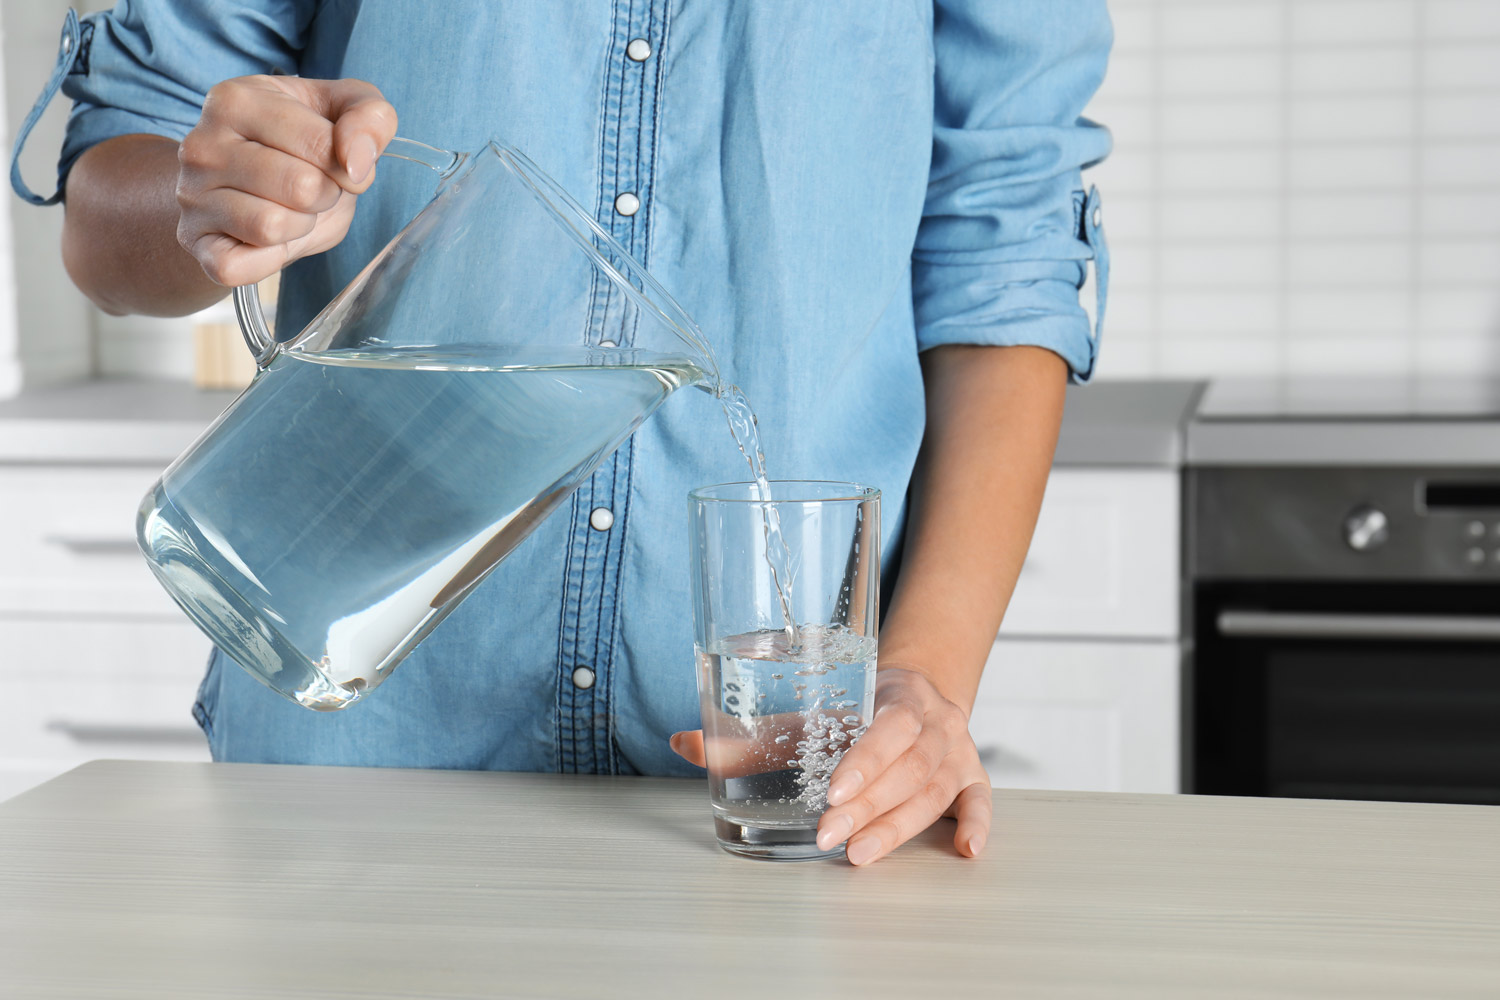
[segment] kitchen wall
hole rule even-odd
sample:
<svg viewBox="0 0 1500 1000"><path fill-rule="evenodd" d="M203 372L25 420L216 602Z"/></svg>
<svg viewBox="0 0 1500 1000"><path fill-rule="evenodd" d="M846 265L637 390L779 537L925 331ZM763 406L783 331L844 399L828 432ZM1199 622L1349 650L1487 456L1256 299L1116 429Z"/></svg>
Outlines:
<svg viewBox="0 0 1500 1000"><path fill-rule="evenodd" d="M93 309L71 284L61 264L59 246L63 215L60 207L37 208L10 196L7 182L0 214L0 315L0 398L14 394L23 381L32 385L71 380L89 374L93 368ZM15 133L52 70L58 52L59 32L68 3L64 0L5 0L0 6L0 78L4 82L3 121L4 151L7 164ZM50 195L55 185L56 150L60 147L66 103L45 118L34 132L24 164L28 181L35 190Z"/></svg>
<svg viewBox="0 0 1500 1000"><path fill-rule="evenodd" d="M1500 0L1110 0L1118 38L1106 84L1088 114L1114 131L1117 152L1092 174L1103 195L1114 270L1100 375L1430 375L1500 371Z"/></svg>
<svg viewBox="0 0 1500 1000"><path fill-rule="evenodd" d="M1100 378L1158 375L1436 375L1500 371L1500 189L1494 182L1500 157L1500 0L1110 0L1118 39L1108 78L1089 114L1113 130L1117 151L1090 178L1103 192L1114 268ZM55 252L63 213L10 200L0 207L0 225L13 239L0 242L0 305L0 359L0 398L18 387L96 374L190 375L190 321L107 317L95 313L68 283ZM0 0L7 145L51 67L65 0ZM35 133L23 163L34 187L49 184L67 105L59 100ZM89 0L83 11L110 5L107 0Z"/></svg>

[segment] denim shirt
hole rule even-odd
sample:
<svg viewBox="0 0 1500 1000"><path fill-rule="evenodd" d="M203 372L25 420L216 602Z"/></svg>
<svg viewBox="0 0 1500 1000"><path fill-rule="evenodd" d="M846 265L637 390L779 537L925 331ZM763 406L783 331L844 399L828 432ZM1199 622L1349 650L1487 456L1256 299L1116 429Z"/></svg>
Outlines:
<svg viewBox="0 0 1500 1000"><path fill-rule="evenodd" d="M451 149L476 150L492 135L522 149L580 199L688 310L756 407L772 476L862 481L884 490L887 557L898 550L907 490L923 431L924 399L919 352L942 344L1039 345L1060 354L1080 381L1092 372L1099 339L1078 299L1092 260L1101 316L1108 274L1096 194L1084 192L1079 170L1107 155L1109 133L1079 116L1104 74L1112 34L1104 0L782 0L736 4L661 0L501 4L482 0L123 0L112 12L66 20L58 63L16 145L59 88L74 101L59 165L59 186L80 153L109 136L148 132L180 140L196 122L206 90L225 78L275 71L315 78L358 77L375 83L398 110L401 135ZM369 697L342 713L317 714L278 697L218 653L211 662L195 711L219 760L628 773L694 773L666 745L669 734L699 725L689 595L685 492L698 485L744 479L746 469L708 395L675 395L520 547ZM278 329L295 333L432 195L425 171L385 163L340 246L291 266L283 279ZM13 187L30 201L49 202L27 188L13 162ZM621 192L639 199L632 215L614 209Z"/></svg>

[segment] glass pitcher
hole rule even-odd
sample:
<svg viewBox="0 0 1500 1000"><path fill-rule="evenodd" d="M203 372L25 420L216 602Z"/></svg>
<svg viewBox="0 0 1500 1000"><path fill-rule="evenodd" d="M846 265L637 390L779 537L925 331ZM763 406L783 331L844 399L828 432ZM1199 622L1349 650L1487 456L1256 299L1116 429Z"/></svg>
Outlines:
<svg viewBox="0 0 1500 1000"><path fill-rule="evenodd" d="M384 154L423 163L441 175L435 198L295 338L277 343L268 332L254 285L234 290L236 313L259 370L252 383L164 473L143 501L137 521L139 543L157 579L213 642L272 689L313 710L340 710L371 690L676 388L719 383L712 356L691 319L593 218L520 152L493 141L475 154L458 154L397 138Z"/></svg>

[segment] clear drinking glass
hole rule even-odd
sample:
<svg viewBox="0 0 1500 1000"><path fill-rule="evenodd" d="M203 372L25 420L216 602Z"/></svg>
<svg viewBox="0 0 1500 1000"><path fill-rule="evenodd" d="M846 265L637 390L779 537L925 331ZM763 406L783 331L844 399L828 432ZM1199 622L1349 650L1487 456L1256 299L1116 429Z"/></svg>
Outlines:
<svg viewBox="0 0 1500 1000"><path fill-rule="evenodd" d="M829 777L844 752L863 732L872 714L879 606L880 546L880 491L850 482L771 481L768 497L755 482L714 485L690 493L696 658L712 810L719 844L732 853L774 860L811 860L836 856L842 849L821 850L815 845L816 823L826 807ZM778 545L777 530L788 551L791 581L779 581L767 558L769 546Z"/></svg>

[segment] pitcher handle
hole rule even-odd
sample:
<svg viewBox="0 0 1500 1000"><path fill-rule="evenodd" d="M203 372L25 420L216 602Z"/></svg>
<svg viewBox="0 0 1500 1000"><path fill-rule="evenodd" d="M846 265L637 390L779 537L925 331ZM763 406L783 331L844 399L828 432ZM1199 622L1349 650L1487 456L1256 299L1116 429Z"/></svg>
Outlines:
<svg viewBox="0 0 1500 1000"><path fill-rule="evenodd" d="M257 283L233 288L232 295L236 318L245 342L253 357L258 370L263 370L275 357L279 346L266 321ZM391 139L380 155L422 164L437 172L444 181L467 159L467 155L396 136Z"/></svg>

